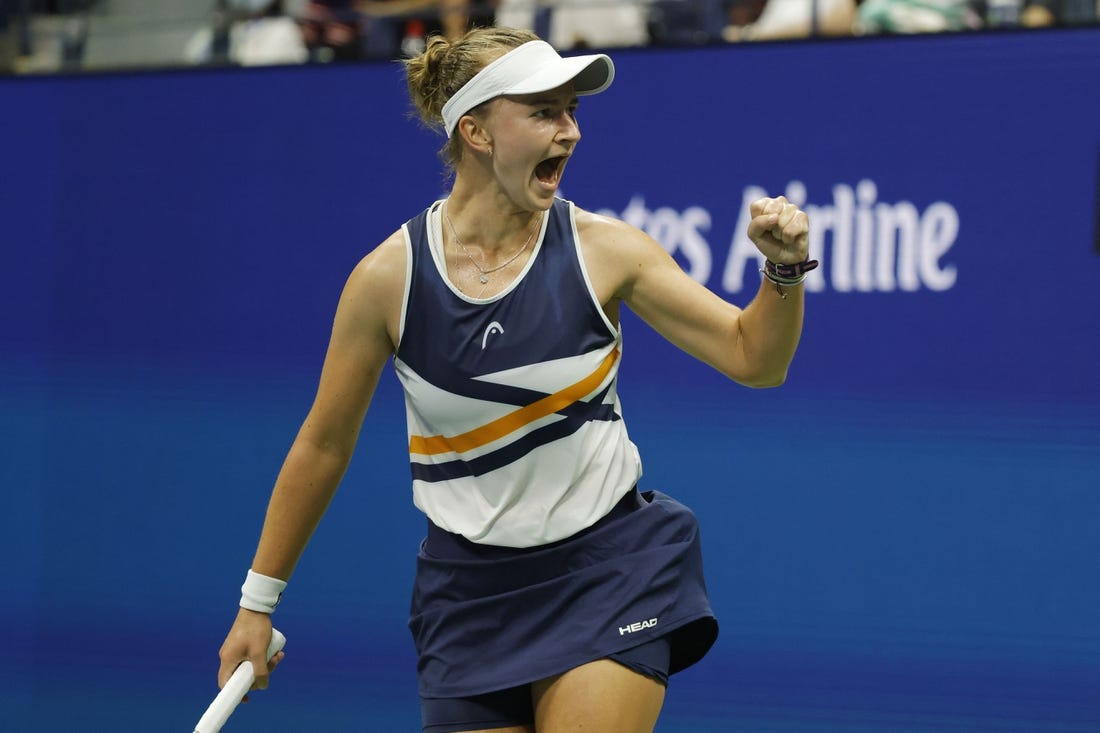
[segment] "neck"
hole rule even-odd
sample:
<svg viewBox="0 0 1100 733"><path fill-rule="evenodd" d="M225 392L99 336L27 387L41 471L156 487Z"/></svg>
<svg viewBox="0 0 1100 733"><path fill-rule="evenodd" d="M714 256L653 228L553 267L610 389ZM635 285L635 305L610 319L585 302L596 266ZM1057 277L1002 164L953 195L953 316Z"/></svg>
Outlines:
<svg viewBox="0 0 1100 733"><path fill-rule="evenodd" d="M502 194L490 196L483 191L475 195L467 195L457 183L446 202L445 211L460 241L467 247L475 247L483 252L508 254L527 238L533 227L537 227L544 212L522 209Z"/></svg>

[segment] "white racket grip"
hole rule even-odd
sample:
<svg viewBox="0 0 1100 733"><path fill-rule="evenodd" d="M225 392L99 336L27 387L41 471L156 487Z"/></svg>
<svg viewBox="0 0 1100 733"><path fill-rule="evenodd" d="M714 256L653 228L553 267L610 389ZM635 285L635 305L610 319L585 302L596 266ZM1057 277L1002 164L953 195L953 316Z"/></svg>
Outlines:
<svg viewBox="0 0 1100 733"><path fill-rule="evenodd" d="M255 680L253 665L248 661L244 661L237 668L207 709L194 729L194 733L218 733L251 687ZM267 659L269 660L284 647L286 640L282 633L273 628L271 640L267 650Z"/></svg>

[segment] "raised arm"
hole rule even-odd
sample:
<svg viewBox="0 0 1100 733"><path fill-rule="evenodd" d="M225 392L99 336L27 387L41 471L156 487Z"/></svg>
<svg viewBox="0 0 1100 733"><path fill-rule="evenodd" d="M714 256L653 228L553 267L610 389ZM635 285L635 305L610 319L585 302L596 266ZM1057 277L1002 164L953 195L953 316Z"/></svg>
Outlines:
<svg viewBox="0 0 1100 733"><path fill-rule="evenodd" d="M384 365L394 351L404 282L405 251L402 239L396 234L360 262L348 279L338 306L315 400L292 445L277 478L268 505L259 543L251 568L255 573L275 579L288 579L329 504L350 461L368 405ZM266 664L262 658L270 636L269 614L242 608L220 651L219 685L224 684L238 664L247 658L252 661L257 676L256 689L267 686Z"/></svg>
<svg viewBox="0 0 1100 733"><path fill-rule="evenodd" d="M775 387L784 381L800 337L804 312L803 285L777 286L765 278L753 300L743 309L731 304L688 276L654 239L624 223L588 214L578 226L593 283L607 307L623 302L672 343L740 383L752 387ZM806 214L781 197L773 199L760 199L752 204L748 235L766 257L774 263L793 265L805 261L808 253L808 224Z"/></svg>

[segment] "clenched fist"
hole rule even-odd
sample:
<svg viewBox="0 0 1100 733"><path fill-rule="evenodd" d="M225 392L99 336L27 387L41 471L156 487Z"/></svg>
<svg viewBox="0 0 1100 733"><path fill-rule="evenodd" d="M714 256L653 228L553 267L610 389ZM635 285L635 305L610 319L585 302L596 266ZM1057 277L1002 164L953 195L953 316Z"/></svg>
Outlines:
<svg viewBox="0 0 1100 733"><path fill-rule="evenodd" d="M760 198L750 204L751 219L747 233L751 240L766 258L778 264L798 264L808 259L808 239L809 227L807 215L783 196L775 198Z"/></svg>

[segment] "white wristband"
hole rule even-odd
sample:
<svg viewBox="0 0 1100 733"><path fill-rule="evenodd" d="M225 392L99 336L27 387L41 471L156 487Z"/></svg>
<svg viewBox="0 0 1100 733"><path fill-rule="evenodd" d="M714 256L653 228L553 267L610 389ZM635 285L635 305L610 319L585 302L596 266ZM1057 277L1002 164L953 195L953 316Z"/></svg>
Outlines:
<svg viewBox="0 0 1100 733"><path fill-rule="evenodd" d="M287 585L286 581L256 573L249 569L244 583L241 588L241 594L240 607L254 611L270 614L275 610Z"/></svg>

